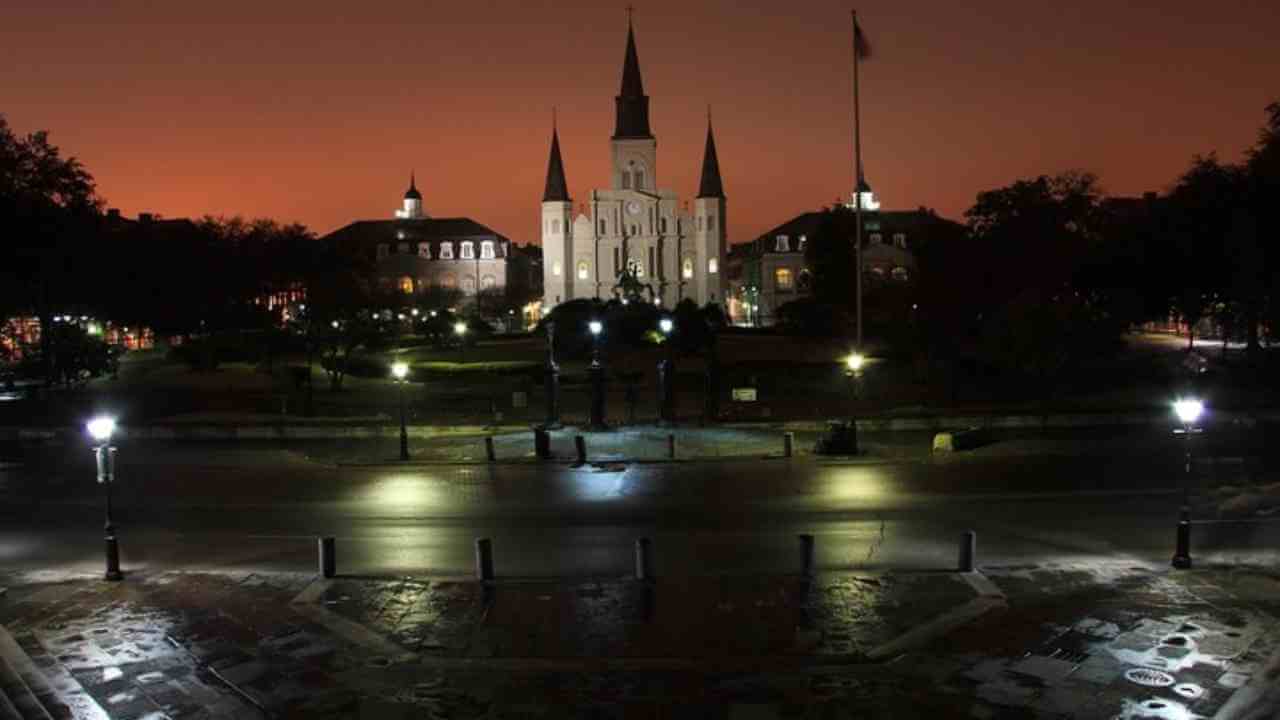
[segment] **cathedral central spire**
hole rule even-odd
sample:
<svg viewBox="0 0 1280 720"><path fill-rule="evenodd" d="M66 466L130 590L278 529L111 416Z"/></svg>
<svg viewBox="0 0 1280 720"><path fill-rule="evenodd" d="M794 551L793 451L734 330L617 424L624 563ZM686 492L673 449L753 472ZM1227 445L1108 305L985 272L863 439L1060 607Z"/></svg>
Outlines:
<svg viewBox="0 0 1280 720"><path fill-rule="evenodd" d="M644 92L633 28L629 18L627 41L620 93L616 98L617 115L614 138L652 138L649 124L648 99Z"/></svg>

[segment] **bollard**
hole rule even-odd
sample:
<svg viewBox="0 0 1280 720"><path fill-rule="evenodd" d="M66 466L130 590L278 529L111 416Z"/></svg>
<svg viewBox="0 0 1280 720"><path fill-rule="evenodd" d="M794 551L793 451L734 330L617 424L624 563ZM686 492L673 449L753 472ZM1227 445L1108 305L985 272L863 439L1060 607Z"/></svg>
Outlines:
<svg viewBox="0 0 1280 720"><path fill-rule="evenodd" d="M578 464L586 464L587 460L587 454L585 440L584 436L576 434L574 439L577 456L577 460Z"/></svg>
<svg viewBox="0 0 1280 720"><path fill-rule="evenodd" d="M550 441L550 434L546 429L540 428L534 428L535 439L535 452L537 459L546 460L551 458Z"/></svg>
<svg viewBox="0 0 1280 720"><path fill-rule="evenodd" d="M652 546L649 538L640 538L635 541L635 579L641 581L653 580L653 575L651 549Z"/></svg>
<svg viewBox="0 0 1280 720"><path fill-rule="evenodd" d="M494 438L488 435L485 439L485 448L487 460L489 462L496 462L496 456L494 442Z"/></svg>
<svg viewBox="0 0 1280 720"><path fill-rule="evenodd" d="M676 438L674 434L668 434L667 438L668 452L668 458L672 460L676 459Z"/></svg>
<svg viewBox="0 0 1280 720"><path fill-rule="evenodd" d="M976 532L972 531L967 531L962 534L959 552L959 572L973 572L975 569L976 555Z"/></svg>
<svg viewBox="0 0 1280 720"><path fill-rule="evenodd" d="M784 457L789 458L793 455L794 432L786 432L784 435L784 444L783 453Z"/></svg>
<svg viewBox="0 0 1280 720"><path fill-rule="evenodd" d="M1191 528L1189 508L1184 505L1181 509L1179 521L1176 533L1176 550L1171 562L1172 567L1179 569L1191 569L1192 561L1190 554L1190 532Z"/></svg>
<svg viewBox="0 0 1280 720"><path fill-rule="evenodd" d="M336 571L335 538L331 536L318 538L319 562L319 571L322 578L334 578Z"/></svg>
<svg viewBox="0 0 1280 720"><path fill-rule="evenodd" d="M810 577L814 574L815 566L814 558L815 556L815 545L814 536L809 534L800 534L799 538L801 573L803 576Z"/></svg>
<svg viewBox="0 0 1280 720"><path fill-rule="evenodd" d="M494 576L492 544L490 538L478 538L475 542L475 570L477 579L483 582L492 581Z"/></svg>

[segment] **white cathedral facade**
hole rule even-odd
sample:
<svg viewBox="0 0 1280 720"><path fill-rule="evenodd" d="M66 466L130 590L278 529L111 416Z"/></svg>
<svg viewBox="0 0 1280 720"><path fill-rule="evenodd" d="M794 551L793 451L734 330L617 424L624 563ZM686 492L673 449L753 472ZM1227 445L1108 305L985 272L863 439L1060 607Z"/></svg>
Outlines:
<svg viewBox="0 0 1280 720"><path fill-rule="evenodd" d="M592 190L576 217L565 178L557 132L554 127L542 206L542 237L544 285L544 311L569 300L584 298L612 299L621 274L629 270L649 289L654 302L670 308L687 297L699 305L725 302L726 203L710 121L708 127L698 194L691 209L672 191L659 188L657 141L649 128L649 98L644 94L633 30L629 25L620 95L616 96L616 126L611 141L612 170L610 188Z"/></svg>

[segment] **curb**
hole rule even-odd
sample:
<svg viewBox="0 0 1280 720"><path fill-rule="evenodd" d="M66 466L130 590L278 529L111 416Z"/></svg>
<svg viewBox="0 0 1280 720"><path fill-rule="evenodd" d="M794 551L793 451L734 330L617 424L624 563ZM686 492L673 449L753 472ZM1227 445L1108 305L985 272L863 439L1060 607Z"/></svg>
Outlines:
<svg viewBox="0 0 1280 720"><path fill-rule="evenodd" d="M415 660L419 655L408 651L394 642L362 625L332 612L318 603L319 599L331 585L331 581L317 577L306 588L290 601L291 608L296 612L324 627L337 636L348 642L384 655L393 663Z"/></svg>
<svg viewBox="0 0 1280 720"><path fill-rule="evenodd" d="M868 659L881 662L921 646L962 626L995 609L1007 607L1006 596L987 578L978 571L959 574L980 596L948 611L902 634L871 649L867 654Z"/></svg>

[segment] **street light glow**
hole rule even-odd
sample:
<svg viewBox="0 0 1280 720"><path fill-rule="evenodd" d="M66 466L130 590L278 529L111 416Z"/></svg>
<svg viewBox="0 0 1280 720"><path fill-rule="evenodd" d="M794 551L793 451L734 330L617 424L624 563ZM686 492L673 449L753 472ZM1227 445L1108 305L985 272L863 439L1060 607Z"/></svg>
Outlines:
<svg viewBox="0 0 1280 720"><path fill-rule="evenodd" d="M454 324L454 333L460 336L464 335L467 331L467 326L465 322L459 321Z"/></svg>
<svg viewBox="0 0 1280 720"><path fill-rule="evenodd" d="M855 352L846 357L846 365L849 370L853 372L857 372L862 368L866 358L860 353Z"/></svg>
<svg viewBox="0 0 1280 720"><path fill-rule="evenodd" d="M99 442L104 443L109 442L116 428L116 422L114 418L107 416L99 416L89 421L86 426L87 430L93 439Z"/></svg>
<svg viewBox="0 0 1280 720"><path fill-rule="evenodd" d="M1189 426L1193 425L1200 417L1203 412L1204 408L1203 404L1200 400L1192 398L1181 398L1174 402L1173 407L1176 415L1183 424Z"/></svg>
<svg viewBox="0 0 1280 720"><path fill-rule="evenodd" d="M603 325L600 321L596 320L589 321L588 328L592 335L599 335L603 329Z"/></svg>
<svg viewBox="0 0 1280 720"><path fill-rule="evenodd" d="M674 327L674 322L669 318L662 318L659 322L659 327L662 332L669 335L672 331Z"/></svg>
<svg viewBox="0 0 1280 720"><path fill-rule="evenodd" d="M407 377L409 370L408 364L404 362L396 362L392 364L391 369L392 375L398 380L403 380Z"/></svg>

